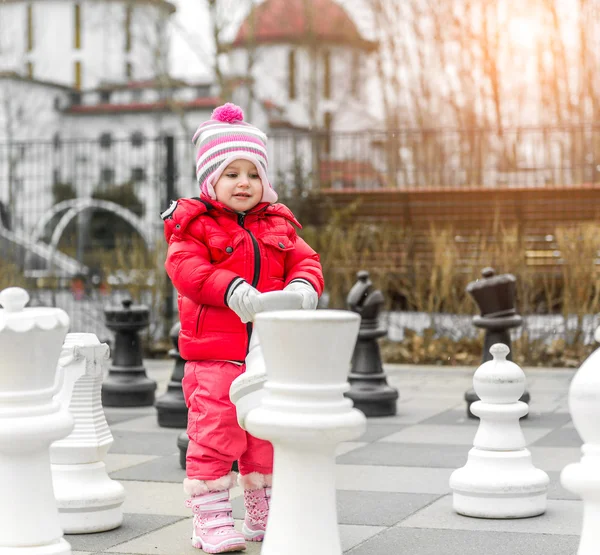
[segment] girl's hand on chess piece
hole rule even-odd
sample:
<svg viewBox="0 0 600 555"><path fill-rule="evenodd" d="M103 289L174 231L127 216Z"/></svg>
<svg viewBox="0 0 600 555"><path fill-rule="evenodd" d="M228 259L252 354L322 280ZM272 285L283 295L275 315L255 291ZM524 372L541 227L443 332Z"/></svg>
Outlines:
<svg viewBox="0 0 600 555"><path fill-rule="evenodd" d="M301 308L307 310L313 310L317 308L318 300L318 295L312 285L307 281L299 279L296 279L289 283L284 289L284 291L298 292L302 297L302 304Z"/></svg>

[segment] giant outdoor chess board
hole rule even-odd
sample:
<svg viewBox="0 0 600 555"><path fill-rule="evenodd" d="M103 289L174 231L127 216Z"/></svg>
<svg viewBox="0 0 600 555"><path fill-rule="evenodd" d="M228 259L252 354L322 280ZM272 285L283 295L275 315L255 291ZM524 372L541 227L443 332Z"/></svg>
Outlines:
<svg viewBox="0 0 600 555"><path fill-rule="evenodd" d="M464 465L479 421L466 419L463 393L471 385L474 368L456 369L443 367L387 366L389 383L399 389L401 398L396 417L369 419L367 433L356 442L341 444L337 460L338 514L344 552L350 555L480 555L576 555L582 519L582 503L559 484L559 473L569 463L579 461L581 441L570 420L567 403L568 385L576 370L547 370L525 369L532 399L529 418L521 421L536 466L546 471L551 479L547 512L541 517L517 520L487 520L462 517L451 511L452 498L448 484L451 471ZM191 547L191 517L183 502L182 482L185 472L179 468L176 438L181 430L158 428L154 407L127 409L104 409L115 440L106 461L112 477L123 483L126 493L124 526L110 532L65 537L77 555L90 553L178 555L203 553ZM163 393L172 370L172 361L147 361L148 375L159 382L158 396ZM234 518L243 518L241 490L235 489ZM249 544L246 554L260 554L260 544Z"/></svg>

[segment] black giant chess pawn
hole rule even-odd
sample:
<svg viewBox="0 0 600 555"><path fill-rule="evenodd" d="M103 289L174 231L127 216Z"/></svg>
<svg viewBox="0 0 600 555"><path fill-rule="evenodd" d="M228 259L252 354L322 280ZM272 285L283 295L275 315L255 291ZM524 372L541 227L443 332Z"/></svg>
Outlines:
<svg viewBox="0 0 600 555"><path fill-rule="evenodd" d="M510 329L518 327L522 324L522 318L516 311L516 278L511 274L496 275L495 270L489 266L481 271L483 279L479 279L468 284L465 290L473 297L482 314L474 316L472 322L474 326L485 330L482 363L493 359L490 350L491 346L497 343L503 343L511 349L506 359L512 362L512 353L510 333ZM469 418L476 418L470 411L471 404L479 399L473 388L464 393L467 404L467 414ZM527 389L519 400L527 403L531 400Z"/></svg>
<svg viewBox="0 0 600 555"><path fill-rule="evenodd" d="M169 428L187 428L187 407L185 403L182 386L182 381L184 374L184 369L186 361L181 357L178 347L179 334L181 326L179 321L172 327L169 335L174 347L168 353L171 358L175 360L175 364L173 372L167 387L167 392L156 400L155 406L157 410L157 418L159 426Z"/></svg>
<svg viewBox="0 0 600 555"><path fill-rule="evenodd" d="M180 456L179 457L180 467L185 470L186 468L186 460L187 450L189 442L189 438L185 430L179 434L177 438L177 448L178 446Z"/></svg>
<svg viewBox="0 0 600 555"><path fill-rule="evenodd" d="M110 307L104 310L106 327L115 333L114 347L112 351L112 364L109 369L108 375L102 385L102 405L110 407L122 407L153 406L155 399L156 382L147 377L142 357L142 347L139 335L139 331L149 326L149 309L142 305L133 305L130 299L122 301L122 307Z"/></svg>
<svg viewBox="0 0 600 555"><path fill-rule="evenodd" d="M387 334L387 328L379 322L379 316L384 303L384 298L381 290L374 290L368 271L359 271L357 275L358 280L351 289L347 297L347 305L350 310L357 313L362 317L357 341L352 358L352 365L349 377L350 389L345 395L354 401L354 406L368 416L390 416L396 414L396 403L399 397L398 391L388 385L381 359L380 350L377 340Z"/></svg>

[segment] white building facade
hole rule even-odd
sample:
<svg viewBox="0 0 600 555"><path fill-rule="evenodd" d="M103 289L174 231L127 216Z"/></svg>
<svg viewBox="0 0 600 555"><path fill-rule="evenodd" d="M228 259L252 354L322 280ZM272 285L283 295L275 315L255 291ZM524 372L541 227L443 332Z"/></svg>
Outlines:
<svg viewBox="0 0 600 555"><path fill-rule="evenodd" d="M170 39L168 24L175 7L164 0L5 0L0 3L0 201L11 211L14 226L30 230L55 201L60 187L74 191L78 197L88 197L111 188L132 185L144 204L144 218L148 225L158 225L157 215L164 206L165 158L164 136L176 136L176 193L184 197L198 194L191 137L199 123L209 118L213 109L223 102L214 82L191 83L169 77L168 62ZM307 12L305 0L264 0L242 24L230 46L228 65L230 81L238 84L231 89L232 99L244 107L248 120L266 131L273 139L293 137L294 146L276 151L271 140L271 177L275 185L290 180L296 160L302 160L305 173L323 172L325 165L346 155L325 141L315 146L312 135L358 131L378 125L368 109L367 76L373 72L371 56L376 44L364 38L343 8L334 0L315 0ZM310 27L310 12L320 14L318 25Z"/></svg>
<svg viewBox="0 0 600 555"><path fill-rule="evenodd" d="M13 71L31 78L66 85L79 90L93 88L103 83L148 79L165 70L168 57L168 19L175 6L162 0L4 0L0 5L0 70Z"/></svg>

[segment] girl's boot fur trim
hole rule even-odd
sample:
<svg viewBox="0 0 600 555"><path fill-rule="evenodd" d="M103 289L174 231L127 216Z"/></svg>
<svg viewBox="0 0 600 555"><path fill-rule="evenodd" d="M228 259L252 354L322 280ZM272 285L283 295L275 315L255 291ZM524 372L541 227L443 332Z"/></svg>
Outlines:
<svg viewBox="0 0 600 555"><path fill-rule="evenodd" d="M256 472L253 472L246 475L238 475L238 483L244 490L249 491L253 491L262 489L267 487L270 488L272 484L272 474L267 474L267 475Z"/></svg>
<svg viewBox="0 0 600 555"><path fill-rule="evenodd" d="M187 495L194 497L210 492L224 491L233 488L236 483L236 472L230 472L230 473L220 478L213 480L201 480L185 478L183 483L184 491Z"/></svg>

